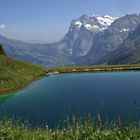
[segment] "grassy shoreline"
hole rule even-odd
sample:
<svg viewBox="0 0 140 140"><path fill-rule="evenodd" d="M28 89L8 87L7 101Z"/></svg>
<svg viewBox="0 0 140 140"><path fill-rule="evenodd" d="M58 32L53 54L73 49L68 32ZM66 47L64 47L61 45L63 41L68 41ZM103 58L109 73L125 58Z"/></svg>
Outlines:
<svg viewBox="0 0 140 140"><path fill-rule="evenodd" d="M19 60L14 59L10 61L14 61L14 63L18 64L22 65L16 69L17 67L16 65L14 69L13 65L9 67L7 67L7 71L5 68L1 73L0 71L0 79L1 81L1 77L6 81L4 84L0 84L0 95L8 94L12 92L15 92L27 86L36 80L37 80L46 75L56 74L63 73L72 73L96 72L109 72L114 71L112 72L119 71L140 71L140 64L136 64L120 65L106 65L88 66L74 66L62 67L44 68L39 67ZM8 61L4 63L9 63L9 58L10 59L13 59L6 56L0 56L0 59L5 58L3 59L8 59ZM21 71L21 67L24 68L22 67L26 66L24 70ZM9 75L5 74L6 71L9 72ZM4 78L3 75L6 75ZM29 72L26 74L24 73ZM13 77L12 78L12 75L13 73ZM18 74L18 75L15 74L19 73ZM18 76L16 77L14 77L14 76Z"/></svg>
<svg viewBox="0 0 140 140"><path fill-rule="evenodd" d="M131 64L125 65L126 64L122 65L103 65L87 66L74 66L62 67L46 68L46 72L47 74L52 73L57 74L57 72L60 73L74 73L78 72L76 73L81 72L103 72L110 71L108 72L113 71L128 71L132 70L135 71L139 71L140 69L140 64Z"/></svg>
<svg viewBox="0 0 140 140"><path fill-rule="evenodd" d="M29 81L23 85L21 85L21 86L11 90L10 88L9 90L2 92L0 92L0 96L3 96L15 94L17 92L29 86L31 85L29 84L33 84L32 83L37 81L41 79L41 78L45 76L45 74L44 74L42 75L41 75L32 79L33 80Z"/></svg>
<svg viewBox="0 0 140 140"><path fill-rule="evenodd" d="M0 90L0 96L9 95L19 91L25 88L31 84L32 83L39 80L40 79L46 75L44 74L42 74L40 75L36 77L35 77L27 82L19 86L15 86L14 88L11 87L10 89L10 87L7 89L3 91Z"/></svg>

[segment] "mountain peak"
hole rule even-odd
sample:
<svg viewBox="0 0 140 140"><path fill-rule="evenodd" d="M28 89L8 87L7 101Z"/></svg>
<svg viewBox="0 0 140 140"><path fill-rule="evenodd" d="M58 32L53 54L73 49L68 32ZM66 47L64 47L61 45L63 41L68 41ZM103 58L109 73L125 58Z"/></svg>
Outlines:
<svg viewBox="0 0 140 140"><path fill-rule="evenodd" d="M85 14L84 14L79 18L82 19L89 18L89 16Z"/></svg>
<svg viewBox="0 0 140 140"><path fill-rule="evenodd" d="M82 17L77 18L72 21L72 26L78 29L81 29L79 28L84 27L88 30L92 32L97 32L102 31L108 28L114 21L115 19L116 21L116 17L114 17L107 15L102 16L98 15L89 16L84 14L85 15L80 16Z"/></svg>
<svg viewBox="0 0 140 140"><path fill-rule="evenodd" d="M115 19L116 21L116 17L112 17L108 15L102 16L97 15L96 17L95 15L95 17L101 25L108 27L109 26L114 22Z"/></svg>

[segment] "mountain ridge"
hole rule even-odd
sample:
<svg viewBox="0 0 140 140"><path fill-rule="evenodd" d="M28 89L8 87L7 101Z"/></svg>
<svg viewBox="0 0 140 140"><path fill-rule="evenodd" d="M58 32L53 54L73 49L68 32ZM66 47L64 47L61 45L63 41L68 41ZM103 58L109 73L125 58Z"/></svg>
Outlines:
<svg viewBox="0 0 140 140"><path fill-rule="evenodd" d="M4 38L6 37L0 36L0 43L4 44L5 48L4 48L6 53L10 56L30 62L38 65L52 67L61 66L65 66L84 65L99 64L98 62L107 55L119 48L131 31L135 30L135 29L140 23L140 14L130 14L132 15L127 15L119 18L113 17L107 15L105 16L101 16L97 15L91 16L83 15L80 17L72 20L68 31L65 35L64 38L59 41L54 43L42 44L32 44L20 41Z"/></svg>

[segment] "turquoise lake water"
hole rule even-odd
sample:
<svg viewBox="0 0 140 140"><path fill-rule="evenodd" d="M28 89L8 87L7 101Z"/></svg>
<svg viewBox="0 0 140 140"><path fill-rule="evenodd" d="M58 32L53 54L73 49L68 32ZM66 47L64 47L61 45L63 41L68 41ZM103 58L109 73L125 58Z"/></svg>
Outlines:
<svg viewBox="0 0 140 140"><path fill-rule="evenodd" d="M63 120L68 115L74 114L80 116L85 116L90 113L95 116L99 112L103 118L107 118L108 120L112 120L119 114L123 121L127 121L130 114L135 122L140 118L140 72L108 72L106 73L86 73L66 74L52 75L48 77L45 77L33 83L29 86L25 88L11 96L1 103L0 108L0 113L1 117L5 115L12 118L19 118L24 120L28 120L29 123L34 126L45 126L47 122L49 127L54 127L58 122Z"/></svg>

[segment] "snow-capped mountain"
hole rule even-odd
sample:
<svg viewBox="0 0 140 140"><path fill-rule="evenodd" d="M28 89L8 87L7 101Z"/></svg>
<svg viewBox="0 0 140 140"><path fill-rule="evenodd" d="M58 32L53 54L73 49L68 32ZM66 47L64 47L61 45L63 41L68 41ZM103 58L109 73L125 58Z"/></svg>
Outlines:
<svg viewBox="0 0 140 140"><path fill-rule="evenodd" d="M87 55L91 48L93 43L93 39L95 35L99 32L103 32L104 30L109 28L116 18L115 17L107 16L109 15L103 16L96 15L92 16L83 15L80 17L72 20L69 30L64 39L64 43L63 46L66 46L65 49L66 54L72 56L78 56L76 57Z"/></svg>
<svg viewBox="0 0 140 140"><path fill-rule="evenodd" d="M90 31L94 32L98 31L96 32L102 31L108 28L114 21L114 20L118 19L116 17L112 17L107 15L103 16L96 15L90 16L84 15L79 18L77 18L73 20L71 25L72 27L76 26L76 28L81 28L82 26L86 28L86 29Z"/></svg>
<svg viewBox="0 0 140 140"><path fill-rule="evenodd" d="M89 60L93 64L98 64L98 63L102 57L107 56L109 54L110 54L121 46L123 42L127 39L128 35L137 28L138 25L140 25L140 14L134 14L130 15L127 15L123 17L121 17L117 19L109 26L107 30L103 30L105 31L99 33L94 37L93 42L93 46L91 48L90 52L88 54L87 58L85 58L83 59L86 60L85 64L86 62L87 64L87 60L90 64Z"/></svg>
<svg viewBox="0 0 140 140"><path fill-rule="evenodd" d="M115 55L120 53L122 59L125 53L120 51L123 50L121 46L124 46L123 43L127 38L136 28L140 23L140 14L133 14L131 15L127 15L123 17L118 18L109 16L101 16L97 15L91 16L84 15L80 17L75 19L71 21L70 27L63 39L57 42L49 44L30 44L23 42L15 40L10 40L0 35L0 43L4 44L6 53L12 57L18 58L30 62L44 66L48 66L53 67L51 66L81 65L85 65L105 63L111 62L112 61L107 61L113 59L111 54ZM128 39L125 43L125 47L126 49L128 44L131 48L131 50L135 50L134 48L135 46L139 47L137 36L139 35L139 31L137 34L135 32L133 36L136 34L136 40L134 44L130 45L129 40L133 40L128 38ZM119 61L118 56L114 56L115 60L112 63ZM137 54L137 60L139 60L134 62L139 62L140 58ZM133 61L132 59L128 61L123 61L128 63ZM118 53L113 53L116 49ZM136 53L139 54L139 52Z"/></svg>

